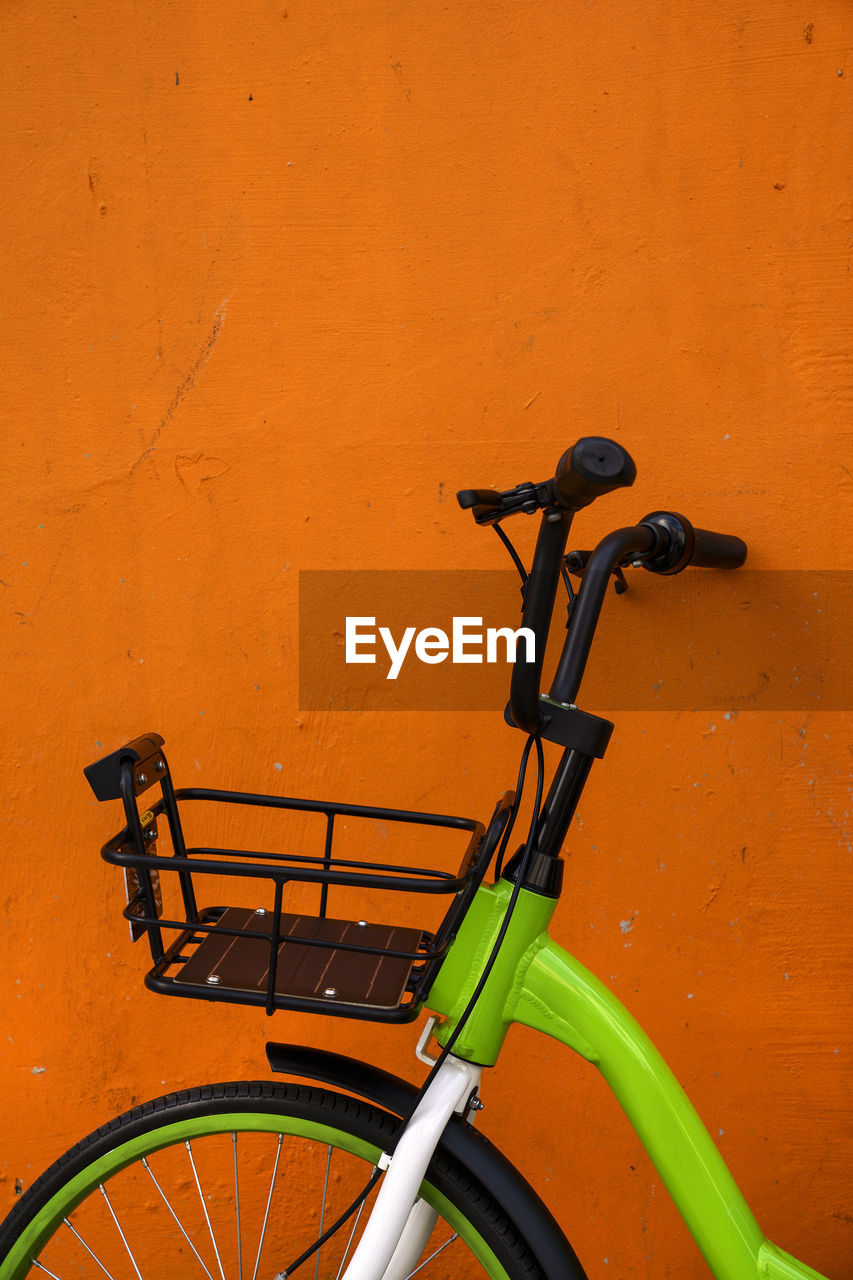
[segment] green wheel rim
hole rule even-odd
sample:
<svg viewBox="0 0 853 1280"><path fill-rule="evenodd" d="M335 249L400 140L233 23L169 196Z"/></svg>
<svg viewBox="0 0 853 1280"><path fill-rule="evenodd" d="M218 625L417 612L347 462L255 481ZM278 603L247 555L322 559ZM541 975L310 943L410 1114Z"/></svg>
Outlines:
<svg viewBox="0 0 853 1280"><path fill-rule="evenodd" d="M101 1184L137 1160L163 1148L202 1136L244 1131L280 1133L312 1139L339 1148L372 1164L376 1163L382 1153L379 1147L346 1131L314 1120L261 1112L224 1112L167 1124L132 1138L92 1162L66 1183L41 1209L23 1231L0 1266L0 1280L23 1280L30 1270L31 1262L66 1217ZM457 1207L425 1179L420 1190L421 1196L457 1233L493 1280L508 1280L507 1273L485 1241Z"/></svg>

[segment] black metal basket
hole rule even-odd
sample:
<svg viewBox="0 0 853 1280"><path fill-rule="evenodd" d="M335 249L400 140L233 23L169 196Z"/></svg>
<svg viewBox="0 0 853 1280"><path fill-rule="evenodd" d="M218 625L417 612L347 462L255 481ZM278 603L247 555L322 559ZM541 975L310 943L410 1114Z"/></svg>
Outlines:
<svg viewBox="0 0 853 1280"><path fill-rule="evenodd" d="M98 800L122 799L128 824L102 848L102 857L125 870L128 904L124 911L134 939L147 935L154 964L144 980L151 990L170 995L263 1006L268 1011L287 1009L390 1022L405 1022L415 1018L506 826L514 796L509 791L498 804L487 829L471 819L422 812L199 788L174 790L160 735L148 733L84 770ZM178 805L188 800L298 811L326 816L323 855L262 853L239 849L186 846ZM335 857L333 849L336 817L435 827L470 833L458 873ZM328 915L329 888L336 885L451 897L449 908L435 931ZM267 882L272 888L272 907L223 906L198 908L196 898L197 877L214 875ZM294 882L314 883L320 891L316 914L285 910L285 886ZM169 872L177 879L181 908L178 919L163 918L163 877ZM158 853L159 818L165 818L172 852ZM160 796L142 812L138 798L159 783Z"/></svg>

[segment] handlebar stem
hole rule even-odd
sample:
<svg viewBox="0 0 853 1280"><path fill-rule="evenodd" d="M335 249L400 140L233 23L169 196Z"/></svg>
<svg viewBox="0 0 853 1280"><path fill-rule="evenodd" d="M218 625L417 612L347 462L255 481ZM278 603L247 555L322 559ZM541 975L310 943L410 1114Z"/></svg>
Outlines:
<svg viewBox="0 0 853 1280"><path fill-rule="evenodd" d="M525 586L522 625L531 629L535 637L535 661L531 663L516 661L511 678L510 707L514 724L527 733L537 733L540 723L539 695L542 669L552 614L573 512L550 506L543 513L531 570Z"/></svg>
<svg viewBox="0 0 853 1280"><path fill-rule="evenodd" d="M558 857L592 765L594 758L577 751L569 749L565 751L556 770L546 799L537 822L535 846L543 855L554 859Z"/></svg>

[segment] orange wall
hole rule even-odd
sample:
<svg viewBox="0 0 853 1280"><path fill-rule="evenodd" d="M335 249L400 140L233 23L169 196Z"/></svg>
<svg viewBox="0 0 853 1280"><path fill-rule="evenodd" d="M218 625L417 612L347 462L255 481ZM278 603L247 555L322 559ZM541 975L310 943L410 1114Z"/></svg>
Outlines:
<svg viewBox="0 0 853 1280"><path fill-rule="evenodd" d="M343 1047L419 1079L409 1032L159 999L142 989L143 956L127 942L117 874L96 853L117 820L88 795L81 767L142 730L162 731L178 780L486 814L514 774L520 741L494 714L300 713L296 695L297 571L302 568L503 567L502 551L449 500L456 487L542 478L577 435L612 434L633 452L640 471L634 491L602 501L584 520L580 544L662 505L747 538L753 568L851 569L850 374L850 8L839 0L743 0L425 5L388 0L201 5L68 2L3 7L2 380L6 411L0 772L8 834L0 897L0 1209L60 1150L133 1100L204 1079L263 1075L265 1036ZM850 1275L850 737L843 713L705 713L626 713L585 797L555 933L630 1004L684 1082L770 1237L833 1276ZM554 1206L591 1274L682 1279L707 1273L605 1087L569 1052L516 1029L487 1091L483 1125ZM535 1071L534 1096L501 1108Z"/></svg>

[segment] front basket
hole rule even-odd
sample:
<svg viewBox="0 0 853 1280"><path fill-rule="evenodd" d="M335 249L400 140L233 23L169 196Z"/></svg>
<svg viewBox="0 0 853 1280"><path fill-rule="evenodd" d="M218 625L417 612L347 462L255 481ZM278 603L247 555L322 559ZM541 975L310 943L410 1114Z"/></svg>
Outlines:
<svg viewBox="0 0 853 1280"><path fill-rule="evenodd" d="M497 805L488 829L471 819L404 810L199 788L174 790L160 735L147 734L84 770L98 800L122 799L127 825L102 848L102 857L125 870L128 902L124 911L134 939L147 935L153 961L145 985L164 994L263 1006L269 1014L280 1008L383 1021L408 1021L415 1017L507 824L514 796L509 791ZM272 853L187 845L181 818L190 802L318 814L324 830L322 854ZM407 824L469 833L458 873L335 856L335 823L349 827L359 822ZM434 930L339 917L329 912L329 893L335 886L406 894L451 896L449 907ZM232 905L198 908L196 894L203 877L217 877L217 885L232 886L234 898L254 897L258 905ZM315 884L317 901L309 911L285 902L285 886ZM163 909L168 890L177 905L172 919ZM161 836L167 837L168 852L158 850ZM154 786L156 798L139 799Z"/></svg>

